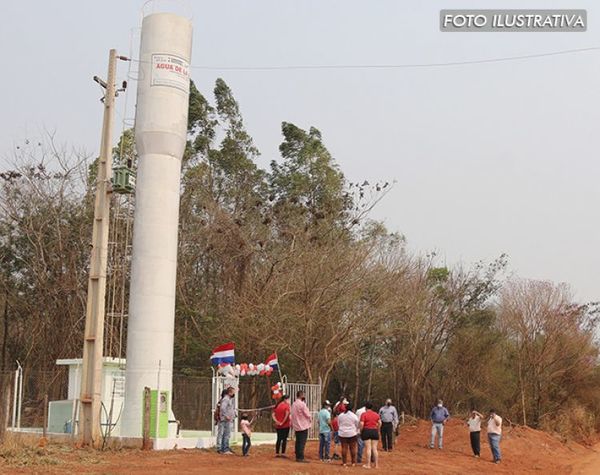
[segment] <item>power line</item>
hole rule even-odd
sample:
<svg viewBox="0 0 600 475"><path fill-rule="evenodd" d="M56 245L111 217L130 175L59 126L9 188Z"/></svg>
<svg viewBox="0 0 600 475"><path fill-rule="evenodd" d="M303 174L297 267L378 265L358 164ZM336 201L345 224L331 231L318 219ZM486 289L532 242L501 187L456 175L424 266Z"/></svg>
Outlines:
<svg viewBox="0 0 600 475"><path fill-rule="evenodd" d="M593 46L595 47L582 48L515 56L470 60L445 62L423 63L385 64L359 64L321 65L293 65L271 66L267 65L261 66L216 66L202 65L190 66L191 69L217 71L275 71L298 70L339 70L362 69L394 69L429 68L461 66L466 65L505 62L564 55L582 53L600 50L600 46ZM131 60L140 63L149 63L136 59Z"/></svg>

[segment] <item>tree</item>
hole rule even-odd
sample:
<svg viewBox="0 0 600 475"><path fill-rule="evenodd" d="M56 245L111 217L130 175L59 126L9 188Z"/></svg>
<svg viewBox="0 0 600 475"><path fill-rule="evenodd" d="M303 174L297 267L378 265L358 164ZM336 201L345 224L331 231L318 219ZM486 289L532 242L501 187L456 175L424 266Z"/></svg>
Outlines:
<svg viewBox="0 0 600 475"><path fill-rule="evenodd" d="M519 395L523 424L527 424L530 419L533 426L539 426L542 418L558 409L572 394L572 388L580 385L591 378L597 364L598 348L594 343L593 336L596 323L594 312L590 313L589 306L575 304L569 289L566 285L542 281L516 279L510 282L500 291L499 312L500 324L511 344L513 368L518 379Z"/></svg>
<svg viewBox="0 0 600 475"><path fill-rule="evenodd" d="M46 369L54 366L55 359L68 356L77 348L80 353L85 311L85 286L89 256L89 237L91 233L90 210L82 200L85 190L86 157L57 145L49 134L44 142L30 142L18 147L14 157L14 169L1 173L0 196L0 262L2 266L1 291L8 303L4 308L3 365L9 360L18 359L28 367Z"/></svg>

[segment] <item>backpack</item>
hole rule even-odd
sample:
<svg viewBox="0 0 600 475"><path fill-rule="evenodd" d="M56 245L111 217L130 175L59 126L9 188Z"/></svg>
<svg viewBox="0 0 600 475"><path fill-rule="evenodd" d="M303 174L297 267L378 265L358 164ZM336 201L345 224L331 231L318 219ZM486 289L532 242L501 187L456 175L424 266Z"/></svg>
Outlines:
<svg viewBox="0 0 600 475"><path fill-rule="evenodd" d="M220 420L220 409L221 401L219 401L216 406L214 413L214 421L217 425Z"/></svg>

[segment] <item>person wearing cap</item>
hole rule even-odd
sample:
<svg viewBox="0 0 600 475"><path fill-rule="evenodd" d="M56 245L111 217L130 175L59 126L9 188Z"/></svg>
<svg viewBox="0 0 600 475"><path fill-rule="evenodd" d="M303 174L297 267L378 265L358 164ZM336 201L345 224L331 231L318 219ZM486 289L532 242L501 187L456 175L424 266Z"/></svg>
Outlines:
<svg viewBox="0 0 600 475"><path fill-rule="evenodd" d="M338 415L341 413L345 412L348 401L343 395L335 404L333 407L333 413L334 415Z"/></svg>
<svg viewBox="0 0 600 475"><path fill-rule="evenodd" d="M392 404L392 400L388 398L384 406L381 407L379 411L379 415L381 419L381 429L382 446L384 451L391 451L393 447L393 436L399 422L398 414L396 409Z"/></svg>
<svg viewBox="0 0 600 475"><path fill-rule="evenodd" d="M331 420L331 403L327 400L323 402L322 407L318 414L319 432L319 459L323 462L330 462L330 457L331 433L332 429Z"/></svg>
<svg viewBox="0 0 600 475"><path fill-rule="evenodd" d="M441 449L443 448L443 438L444 426L447 420L450 416L448 410L444 406L441 398L431 410L430 417L432 424L430 443L429 447L432 449L435 447L435 438L437 433L438 439L438 448Z"/></svg>
<svg viewBox="0 0 600 475"><path fill-rule="evenodd" d="M500 444L502 432L502 418L496 414L495 409L490 409L489 414L489 418L488 422L487 429L488 440L494 461L497 465L501 460Z"/></svg>

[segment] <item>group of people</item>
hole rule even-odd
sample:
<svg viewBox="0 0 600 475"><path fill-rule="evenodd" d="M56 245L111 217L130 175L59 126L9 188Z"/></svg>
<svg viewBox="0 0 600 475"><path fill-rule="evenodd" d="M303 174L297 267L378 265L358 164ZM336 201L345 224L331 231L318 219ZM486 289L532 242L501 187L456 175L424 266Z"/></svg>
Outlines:
<svg viewBox="0 0 600 475"><path fill-rule="evenodd" d="M391 451L394 443L394 435L399 423L398 413L389 398L379 412L374 412L372 403L367 402L354 413L352 404L343 396L334 406L328 400L324 401L318 415L319 439L319 459L323 462L339 459L336 448L341 445L341 457L343 466L361 464L365 453L365 468L378 467L378 450L377 445L381 434L383 451ZM276 457L285 457L287 438L292 427L295 434L295 458L297 462L306 463L305 450L309 430L312 425L312 417L305 400L305 394L299 390L292 405L289 404L288 396L283 396L278 402L273 410L272 417L277 433L277 438L275 447ZM333 456L330 455L333 442Z"/></svg>
<svg viewBox="0 0 600 475"><path fill-rule="evenodd" d="M434 449L437 436L438 449L443 449L443 441L444 427L450 415L442 400L438 400L437 404L431 409L430 418L432 423L431 436L429 445L430 449ZM495 409L490 409L487 424L487 435L494 463L498 464L501 460L500 442L502 435L502 418L496 413ZM479 458L481 444L480 440L481 428L481 424L485 416L473 409L469 418L466 422L469 428L470 442L474 457Z"/></svg>
<svg viewBox="0 0 600 475"><path fill-rule="evenodd" d="M371 402L366 402L354 412L351 403L343 397L333 405L328 400L324 401L318 415L319 441L319 459L323 462L339 459L337 449L341 444L341 458L343 466L362 464L364 455L364 468L377 468L379 463L378 442L381 437L383 451L392 451L399 422L398 413L390 398L376 413ZM304 391L298 391L295 401L290 405L288 395L283 395L274 406L271 416L277 435L275 447L275 457L286 457L287 442L291 428L295 437L295 461L306 464L305 449L310 429L313 423L311 413L306 403ZM229 388L223 392L215 412L215 422L217 426L217 453L229 455L233 453L229 446L232 425L236 415L234 402L235 388ZM440 399L437 403L431 410L430 417L432 424L429 448L434 449L437 441L438 450L443 448L444 428L451 415ZM502 433L502 419L494 409L490 409L487 424L487 435L494 462L499 463L501 459L500 444ZM484 416L474 409L466 422L469 428L471 447L475 458L480 456L480 440L481 426ZM242 455L247 456L250 450L253 419L249 418L248 414L242 414L240 418L240 430L242 434Z"/></svg>

